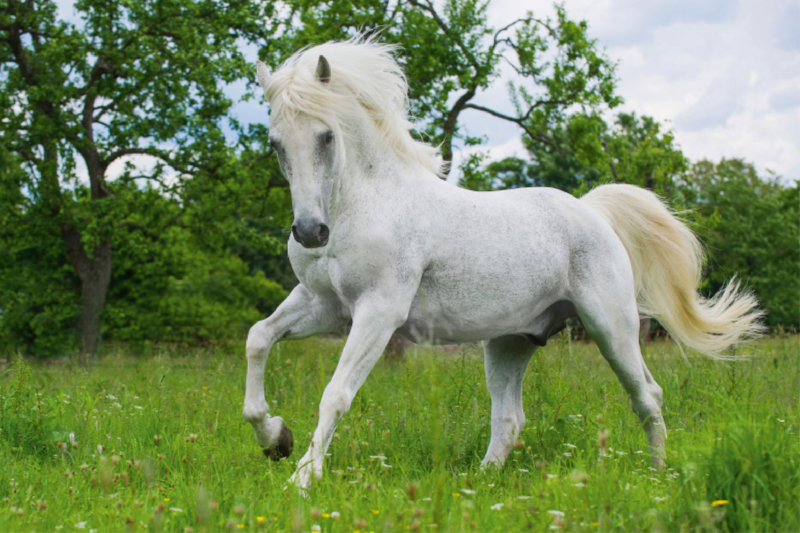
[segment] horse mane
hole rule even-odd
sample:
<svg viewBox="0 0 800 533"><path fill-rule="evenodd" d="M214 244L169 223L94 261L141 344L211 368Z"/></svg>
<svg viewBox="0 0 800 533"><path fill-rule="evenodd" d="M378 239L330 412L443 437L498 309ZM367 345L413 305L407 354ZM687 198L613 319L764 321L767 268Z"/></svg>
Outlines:
<svg viewBox="0 0 800 533"><path fill-rule="evenodd" d="M380 139L405 163L426 169L439 176L444 176L442 161L434 147L415 140L409 132L415 127L408 117L408 87L404 73L394 57L398 47L388 44L378 43L359 35L345 42L331 42L298 51L282 64L267 80L264 87L265 95L270 104L272 114L291 121L298 113L305 113L321 121L333 129L335 133L348 132L348 119L363 111L370 118L377 128ZM320 54L325 56L331 68L331 82L323 83L316 79L315 73Z"/></svg>

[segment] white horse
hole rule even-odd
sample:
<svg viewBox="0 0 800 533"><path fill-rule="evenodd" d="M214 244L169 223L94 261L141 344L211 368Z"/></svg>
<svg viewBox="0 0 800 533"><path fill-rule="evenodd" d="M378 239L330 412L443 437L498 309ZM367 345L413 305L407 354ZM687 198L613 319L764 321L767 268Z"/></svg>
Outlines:
<svg viewBox="0 0 800 533"><path fill-rule="evenodd" d="M248 366L243 414L255 429L256 441L274 460L291 454L294 439L280 417L271 417L262 386L265 363L274 342L338 330L352 319L352 326L336 370L321 398L318 427L290 482L304 489L322 475L324 455L337 426L395 331L416 342L456 343L482 341L485 353L485 372L492 403L490 443L482 465L502 465L525 423L521 387L530 356L572 316L579 317L622 384L644 426L654 464L663 464L666 430L661 413L662 391L643 362L638 340L640 314L656 317L678 341L712 356L761 329L755 298L732 283L710 301L697 295L702 250L695 236L651 192L629 185L602 185L579 200L556 189L536 188L474 193L440 180L441 163L433 147L413 140L406 114L407 86L391 46L355 40L325 44L298 52L272 74L262 62L257 64L258 79L271 106L270 138L291 189L294 219L287 252L300 283L270 317L252 326L246 343Z"/></svg>

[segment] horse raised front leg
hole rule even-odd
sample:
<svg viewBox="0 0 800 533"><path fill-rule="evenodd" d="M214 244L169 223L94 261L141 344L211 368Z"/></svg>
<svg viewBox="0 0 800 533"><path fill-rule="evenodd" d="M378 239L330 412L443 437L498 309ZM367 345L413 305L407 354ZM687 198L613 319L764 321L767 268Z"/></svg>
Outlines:
<svg viewBox="0 0 800 533"><path fill-rule="evenodd" d="M522 383L527 366L536 346L526 339L518 336L508 336L484 342L486 380L491 399L491 438L489 447L481 465L484 468L488 466L502 466L515 443L517 437L524 427L525 421L522 400Z"/></svg>
<svg viewBox="0 0 800 533"><path fill-rule="evenodd" d="M393 306L386 306L362 308L353 314L353 325L336 370L325 390L322 397L319 410L319 423L313 435L311 444L306 454L298 463L298 467L289 481L302 489L306 489L311 485L312 476L318 479L322 476L324 455L330 443L337 424L349 409L355 396L383 352L394 331L404 323L407 315L389 312Z"/></svg>
<svg viewBox="0 0 800 533"><path fill-rule="evenodd" d="M270 459L277 460L290 456L293 448L293 436L281 417L269 417L269 407L264 396L264 371L269 352L274 343L282 339L295 339L307 337L319 333L332 331L344 325L346 321L339 303L335 301L322 299L309 291L302 285L298 285L287 298L270 317L255 324L249 332L246 348L248 365L243 415L254 427L256 440Z"/></svg>

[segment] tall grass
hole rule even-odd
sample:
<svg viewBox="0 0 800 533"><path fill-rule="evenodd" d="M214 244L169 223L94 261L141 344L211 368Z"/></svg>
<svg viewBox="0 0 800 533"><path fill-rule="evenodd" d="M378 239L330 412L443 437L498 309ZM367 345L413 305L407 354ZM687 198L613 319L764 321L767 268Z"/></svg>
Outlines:
<svg viewBox="0 0 800 533"><path fill-rule="evenodd" d="M241 414L245 368L243 344L212 352L155 348L136 356L123 346L115 347L87 371L57 364L31 367L14 363L3 374L0 391L3 413L0 449L8 464L0 471L0 531L146 530L151 531L309 531L315 524L322 531L492 531L560 529L574 531L646 530L681 531L800 530L799 452L800 344L796 336L765 339L753 347L750 360L735 363L715 361L690 353L685 362L674 344L661 342L646 347L645 360L665 392L664 414L669 432L666 470L652 469L644 435L620 385L592 343L576 343L561 335L534 356L525 379L524 400L528 423L503 470L482 472L478 467L489 441L489 404L479 346L464 346L453 356L434 348L411 349L401 363L379 363L338 428L323 475L305 499L285 484L317 423L317 404L337 362L343 342L324 338L281 344L272 351L264 385L272 413L282 416L295 434L296 448L292 458L276 463L265 460ZM37 404L46 406L41 417L7 419L8 413L25 413ZM39 433L35 440L18 438Z"/></svg>

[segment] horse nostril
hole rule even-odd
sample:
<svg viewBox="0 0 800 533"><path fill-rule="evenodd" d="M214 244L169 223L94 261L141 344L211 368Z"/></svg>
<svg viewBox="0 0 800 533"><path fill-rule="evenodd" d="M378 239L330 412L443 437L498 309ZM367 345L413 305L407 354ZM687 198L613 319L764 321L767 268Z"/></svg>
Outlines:
<svg viewBox="0 0 800 533"><path fill-rule="evenodd" d="M299 243L301 243L302 242L296 225L292 225L292 233L294 237L295 240Z"/></svg>
<svg viewBox="0 0 800 533"><path fill-rule="evenodd" d="M320 224L318 227L317 231L318 239L320 242L324 242L328 240L329 234L329 230L328 226L324 224Z"/></svg>

